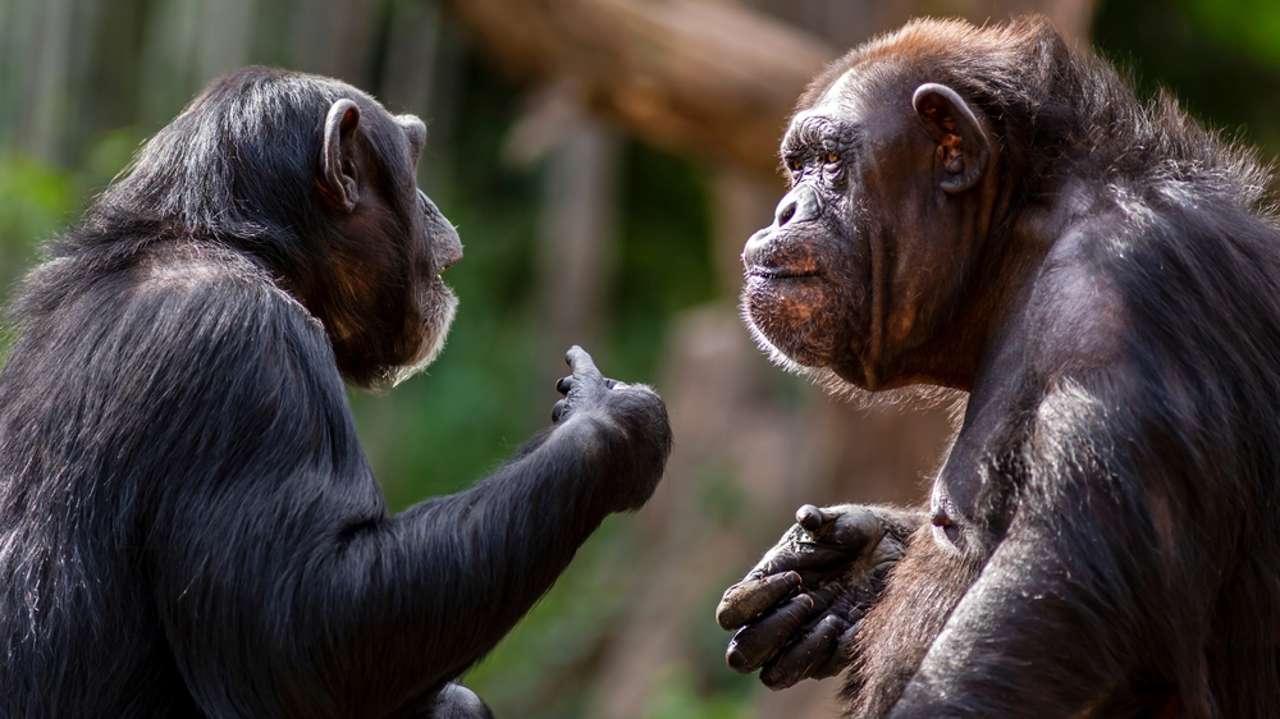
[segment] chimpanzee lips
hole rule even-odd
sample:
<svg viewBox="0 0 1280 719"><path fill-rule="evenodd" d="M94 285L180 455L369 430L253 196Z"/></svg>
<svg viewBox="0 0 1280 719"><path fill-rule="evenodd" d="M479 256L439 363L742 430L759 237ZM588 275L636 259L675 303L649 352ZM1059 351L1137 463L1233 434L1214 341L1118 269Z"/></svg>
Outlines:
<svg viewBox="0 0 1280 719"><path fill-rule="evenodd" d="M763 278L769 280L797 279L817 276L819 273L816 269L780 267L769 267L755 266L750 268L746 273L750 276Z"/></svg>

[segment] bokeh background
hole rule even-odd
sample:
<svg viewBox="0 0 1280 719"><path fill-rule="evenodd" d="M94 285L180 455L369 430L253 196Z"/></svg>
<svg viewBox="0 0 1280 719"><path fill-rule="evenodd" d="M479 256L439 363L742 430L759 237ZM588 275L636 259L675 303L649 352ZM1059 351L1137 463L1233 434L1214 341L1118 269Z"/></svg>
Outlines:
<svg viewBox="0 0 1280 719"><path fill-rule="evenodd" d="M706 718L831 716L835 682L811 682L774 694L723 665L724 636L711 617L718 596L788 524L800 502L915 501L944 447L949 422L940 411L861 411L836 403L771 367L750 345L735 312L741 242L767 221L782 188L773 153L791 103L807 79L846 48L918 14L956 15L983 22L1030 10L1046 13L1076 42L1092 42L1136 75L1144 92L1168 85L1196 115L1274 153L1280 146L1280 4L1266 0L454 0L0 0L0 287L7 295L46 239L65 226L126 165L133 151L212 77L244 64L263 63L334 75L378 95L391 110L422 115L432 134L419 182L461 229L467 259L449 273L463 303L447 350L430 372L384 396L352 395L361 437L389 497L397 507L468 486L547 421L564 347L576 341L590 348L608 375L653 383L668 400L678 444L662 489L639 515L611 519L585 547L568 573L495 652L465 678L504 717Z"/></svg>

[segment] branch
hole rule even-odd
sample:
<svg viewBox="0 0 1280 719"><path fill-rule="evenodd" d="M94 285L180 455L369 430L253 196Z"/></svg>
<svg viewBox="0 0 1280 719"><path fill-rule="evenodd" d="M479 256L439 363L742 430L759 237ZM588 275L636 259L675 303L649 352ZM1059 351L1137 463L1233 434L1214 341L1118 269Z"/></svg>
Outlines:
<svg viewBox="0 0 1280 719"><path fill-rule="evenodd" d="M776 175L776 148L795 99L813 76L839 53L822 41L737 4L683 0L452 0L452 8L507 71L517 78L540 83L566 83L586 107L611 117L636 135L665 148L732 163L753 172Z"/></svg>

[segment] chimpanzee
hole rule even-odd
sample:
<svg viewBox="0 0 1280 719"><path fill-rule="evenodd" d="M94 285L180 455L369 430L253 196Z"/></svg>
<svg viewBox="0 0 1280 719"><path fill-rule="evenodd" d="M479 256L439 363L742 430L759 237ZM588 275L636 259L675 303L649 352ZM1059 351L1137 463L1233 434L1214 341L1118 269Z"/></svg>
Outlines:
<svg viewBox="0 0 1280 719"><path fill-rule="evenodd" d="M1271 520L1280 503L1280 228L1265 192L1273 177L1250 151L1201 128L1166 93L1143 103L1110 64L1066 44L1044 19L1028 18L979 28L960 21L919 21L856 49L823 73L802 96L780 149L791 183L771 226L753 235L745 247L744 311L761 346L777 360L839 390L875 392L922 384L968 392L961 428L935 480L928 509L909 511L873 506L802 507L796 525L746 578L727 592L717 614L722 626L740 629L729 646L728 663L776 688L845 670L850 717L1267 717L1280 705L1280 525Z"/></svg>
<svg viewBox="0 0 1280 719"><path fill-rule="evenodd" d="M664 405L653 391L604 379L584 350L572 348L550 427L493 476L456 495L431 499L392 516L356 438L342 380L372 388L395 383L433 360L443 343L457 301L438 275L463 256L456 232L414 181L427 130L415 116L392 116L368 95L338 81L268 68L248 68L217 80L142 148L132 168L97 198L80 223L48 248L48 259L27 277L14 306L16 338L0 384L0 717L480 717L490 712L469 690L447 683L485 654L543 594L606 514L640 508L660 478L671 441Z"/></svg>

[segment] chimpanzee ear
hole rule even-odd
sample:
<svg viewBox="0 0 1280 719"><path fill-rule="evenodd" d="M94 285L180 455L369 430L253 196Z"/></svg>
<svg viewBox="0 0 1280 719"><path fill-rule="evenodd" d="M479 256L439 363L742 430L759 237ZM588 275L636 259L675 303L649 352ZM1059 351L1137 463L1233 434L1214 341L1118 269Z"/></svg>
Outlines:
<svg viewBox="0 0 1280 719"><path fill-rule="evenodd" d="M938 144L937 151L942 163L944 176L940 184L947 193L960 193L973 187L986 169L990 155L990 143L977 117L966 102L952 88L936 83L925 83L917 88L913 96L913 106L925 128Z"/></svg>
<svg viewBox="0 0 1280 719"><path fill-rule="evenodd" d="M359 201L355 138L360 118L360 110L354 101L344 98L333 103L326 117L324 133L321 181L325 196L344 212L352 212Z"/></svg>

